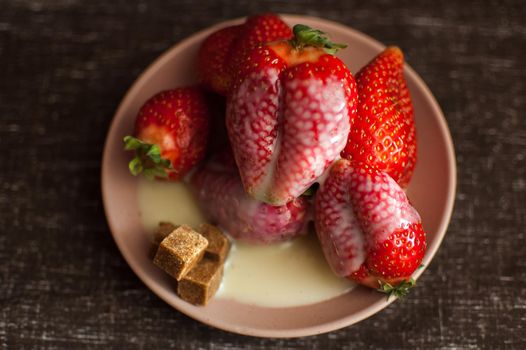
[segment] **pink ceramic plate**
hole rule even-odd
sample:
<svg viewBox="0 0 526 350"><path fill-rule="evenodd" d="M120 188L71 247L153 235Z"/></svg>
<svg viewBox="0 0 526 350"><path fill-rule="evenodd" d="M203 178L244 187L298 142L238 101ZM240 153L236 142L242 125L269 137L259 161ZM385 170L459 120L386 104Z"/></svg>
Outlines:
<svg viewBox="0 0 526 350"><path fill-rule="evenodd" d="M141 224L137 196L137 179L128 174L127 163L130 157L122 149L122 138L132 131L135 117L141 105L153 94L162 90L194 83L195 77L193 67L198 49L203 39L218 28L242 22L242 18L219 24L195 34L171 48L151 65L135 82L121 103L115 115L106 140L102 168L102 193L107 219L117 245L131 268L154 293L178 310L195 319L215 327L241 334L264 337L299 337L327 332L354 324L379 311L390 304L383 295L360 286L341 296L319 303L297 307L281 308L268 308L219 299L214 300L206 307L195 307L178 298L168 277L159 269L154 266L148 256L149 239ZM406 66L405 71L414 104L419 146L417 167L408 194L421 215L428 239L428 250L423 262L427 267L435 254L445 234L452 210L456 184L456 168L453 146L447 125L439 106L427 86L411 68ZM289 24L302 23L328 32L333 41L347 43L349 48L340 51L339 56L354 73L383 49L383 45L368 36L342 25L318 18L290 15L282 15ZM422 273L425 268L416 271L415 278Z"/></svg>

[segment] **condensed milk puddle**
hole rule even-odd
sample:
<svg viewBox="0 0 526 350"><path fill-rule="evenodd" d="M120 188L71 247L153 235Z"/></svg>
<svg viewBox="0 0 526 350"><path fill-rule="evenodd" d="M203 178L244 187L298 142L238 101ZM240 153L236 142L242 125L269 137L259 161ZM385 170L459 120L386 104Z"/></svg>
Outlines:
<svg viewBox="0 0 526 350"><path fill-rule="evenodd" d="M141 216L141 221L147 232L152 233L156 230L160 221L167 221L176 224L186 224L195 229L206 220L200 211L196 201L190 189L184 182L151 181L140 178L138 188L138 199Z"/></svg>
<svg viewBox="0 0 526 350"><path fill-rule="evenodd" d="M241 302L271 307L288 307L309 304L333 298L350 290L354 286L352 282L336 277L326 262L315 234L310 234L284 243L265 246L260 246L237 242L231 252L226 266L223 284L216 297L234 299Z"/></svg>
<svg viewBox="0 0 526 350"><path fill-rule="evenodd" d="M314 233L306 235L287 242L271 245L257 245L234 242L226 264L222 284L215 298L233 299L239 302L269 307L289 307L309 304L327 300L347 292L355 286L352 282L335 276L327 263ZM188 187L183 183L141 180L139 181L138 196L142 222L147 232L154 232L160 221L169 221L175 224L187 224L195 228L201 223L206 221Z"/></svg>

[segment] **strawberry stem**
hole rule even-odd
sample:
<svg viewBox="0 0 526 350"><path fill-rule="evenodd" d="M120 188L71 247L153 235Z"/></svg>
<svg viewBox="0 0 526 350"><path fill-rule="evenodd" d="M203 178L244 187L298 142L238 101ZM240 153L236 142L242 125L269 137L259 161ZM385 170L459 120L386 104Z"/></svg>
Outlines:
<svg viewBox="0 0 526 350"><path fill-rule="evenodd" d="M170 160L161 157L161 151L158 145L146 143L132 136L126 136L124 139L124 149L130 151L135 151L135 156L129 163L129 169L132 175L136 176L142 173L147 178L151 180L157 177L162 178L166 178L168 175L166 170L173 168Z"/></svg>
<svg viewBox="0 0 526 350"><path fill-rule="evenodd" d="M322 48L328 53L333 55L340 49L348 47L344 44L340 44L332 42L326 37L324 32L321 31L302 24L296 24L293 28L294 38L290 40L291 45L295 48L299 50L307 46L310 46Z"/></svg>
<svg viewBox="0 0 526 350"><path fill-rule="evenodd" d="M380 288L377 289L377 291L387 294L387 301L392 296L400 298L404 297L408 294L410 289L416 285L416 281L412 278L410 279L401 281L398 285L394 286L386 282L378 281Z"/></svg>

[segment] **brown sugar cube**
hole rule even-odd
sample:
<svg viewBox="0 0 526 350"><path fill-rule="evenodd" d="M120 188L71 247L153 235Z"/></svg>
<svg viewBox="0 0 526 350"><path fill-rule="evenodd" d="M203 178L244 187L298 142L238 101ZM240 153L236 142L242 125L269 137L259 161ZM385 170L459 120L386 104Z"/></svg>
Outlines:
<svg viewBox="0 0 526 350"><path fill-rule="evenodd" d="M208 241L201 234L184 225L179 227L169 234L160 244L154 259L154 263L177 280L181 280L203 257Z"/></svg>
<svg viewBox="0 0 526 350"><path fill-rule="evenodd" d="M179 226L175 225L169 222L160 222L157 230L154 234L154 244L159 245L163 239L164 239L173 231Z"/></svg>
<svg viewBox="0 0 526 350"><path fill-rule="evenodd" d="M169 222L159 222L159 225L157 229L154 233L152 237L152 242L151 247L149 252L149 256L152 260L154 258L158 249L159 245L163 239L167 237L172 231L176 229L180 225L175 225Z"/></svg>
<svg viewBox="0 0 526 350"><path fill-rule="evenodd" d="M203 258L180 282L179 280L177 291L179 296L184 300L195 305L206 305L207 303L219 288L223 274L223 263L206 258Z"/></svg>
<svg viewBox="0 0 526 350"><path fill-rule="evenodd" d="M209 244L205 252L206 257L219 262L224 262L227 256L230 249L230 242L228 238L224 235L222 231L215 226L205 223L200 225L199 232L208 240Z"/></svg>

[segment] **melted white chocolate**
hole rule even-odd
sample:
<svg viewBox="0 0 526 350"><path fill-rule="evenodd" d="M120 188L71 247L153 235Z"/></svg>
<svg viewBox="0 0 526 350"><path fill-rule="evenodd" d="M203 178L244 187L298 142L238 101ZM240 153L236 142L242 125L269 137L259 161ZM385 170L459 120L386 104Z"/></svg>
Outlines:
<svg viewBox="0 0 526 350"><path fill-rule="evenodd" d="M288 307L308 304L326 300L344 293L354 287L351 282L336 276L331 270L325 260L315 234L310 234L284 243L264 246L254 245L238 242L231 252L226 267L222 286L217 297L234 299L242 302L272 307Z"/></svg>
<svg viewBox="0 0 526 350"><path fill-rule="evenodd" d="M240 302L270 307L290 307L319 302L338 296L353 288L354 284L347 280L337 277L326 262L315 234L310 234L284 243L271 245L255 245L238 242L234 242L226 264L222 284L215 298L233 299ZM160 220L178 224L187 224L194 227L205 221L191 192L184 183L140 180L139 184L138 197L142 223L148 232L154 232Z"/></svg>
<svg viewBox="0 0 526 350"><path fill-rule="evenodd" d="M159 222L164 221L176 224L185 224L190 226L195 229L206 220L199 209L196 201L191 191L185 183L181 182L155 181L151 181L141 178L139 182L138 191L138 199L141 216L141 221L147 232L153 233L157 229Z"/></svg>

